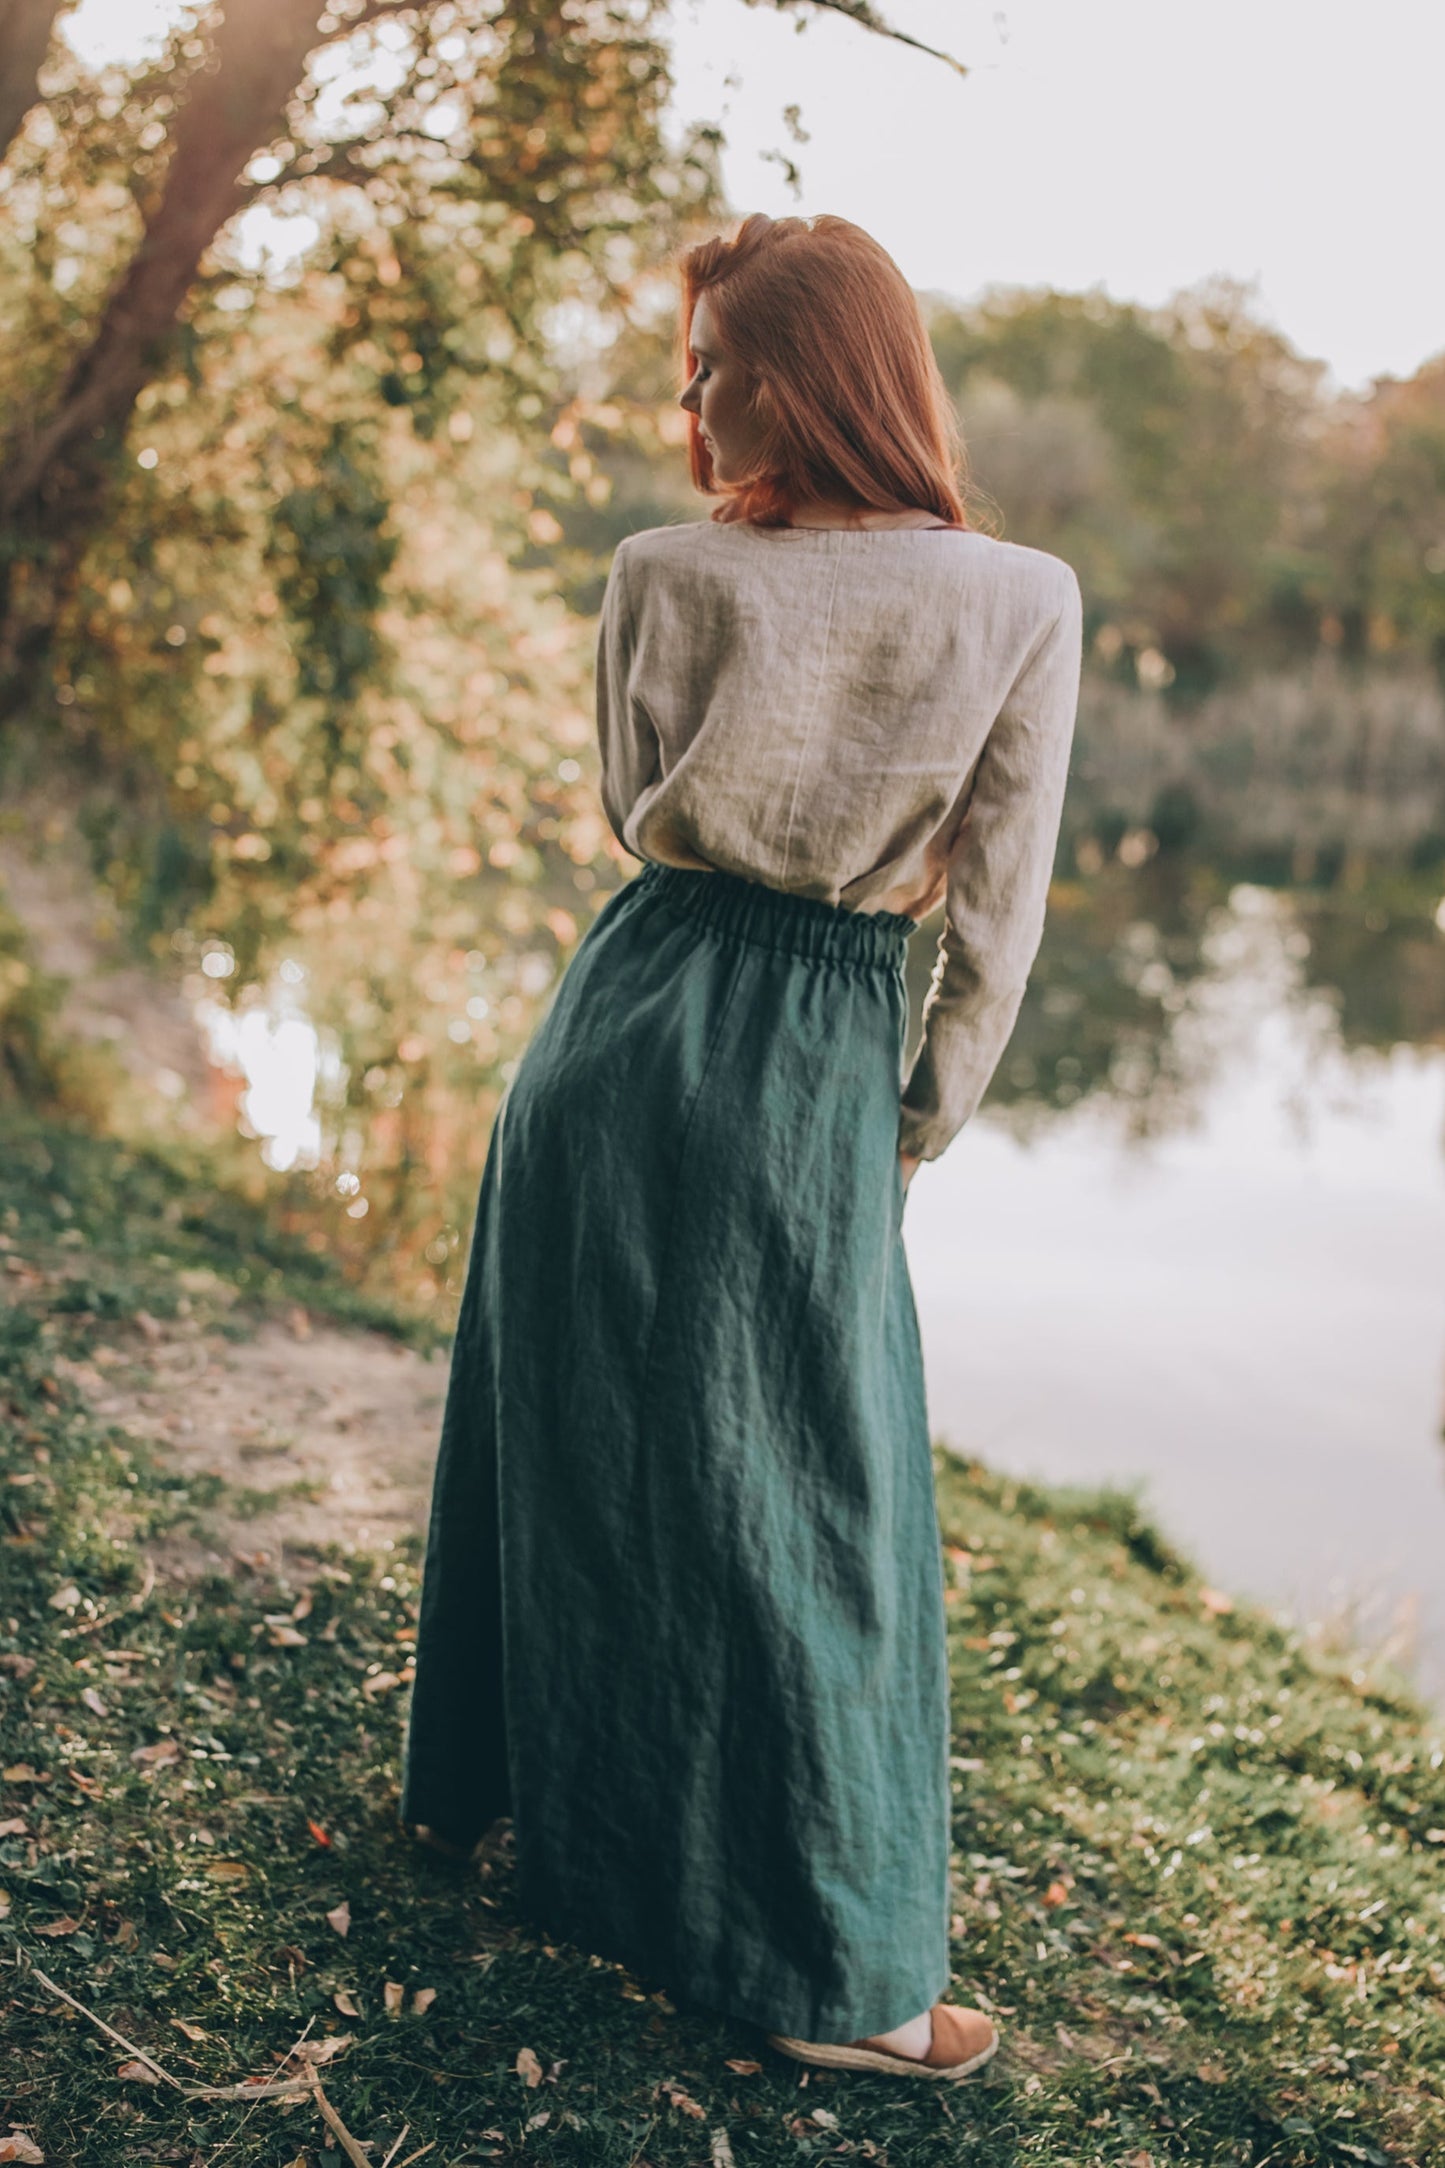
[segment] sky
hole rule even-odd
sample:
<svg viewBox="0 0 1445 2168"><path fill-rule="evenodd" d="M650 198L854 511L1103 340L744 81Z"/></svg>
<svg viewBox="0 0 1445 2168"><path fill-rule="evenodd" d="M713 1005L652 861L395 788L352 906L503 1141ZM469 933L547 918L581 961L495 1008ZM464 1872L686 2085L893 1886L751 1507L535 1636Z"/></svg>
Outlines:
<svg viewBox="0 0 1445 2168"><path fill-rule="evenodd" d="M1445 187L1440 98L1445 76L1445 5L1436 0L1151 0L876 0L888 20L962 60L966 76L833 16L815 17L800 35L792 17L738 0L675 0L675 125L708 118L726 127L725 182L735 209L783 215L831 212L862 223L891 251L914 287L967 301L992 284L1091 289L1152 305L1200 279L1221 273L1252 285L1258 311L1350 388L1383 374L1406 375L1445 346L1445 261L1437 212ZM137 49L175 0L83 0L65 34L86 55L116 57ZM801 197L790 190L777 150L802 167ZM782 112L794 104L810 140L794 143Z"/></svg>

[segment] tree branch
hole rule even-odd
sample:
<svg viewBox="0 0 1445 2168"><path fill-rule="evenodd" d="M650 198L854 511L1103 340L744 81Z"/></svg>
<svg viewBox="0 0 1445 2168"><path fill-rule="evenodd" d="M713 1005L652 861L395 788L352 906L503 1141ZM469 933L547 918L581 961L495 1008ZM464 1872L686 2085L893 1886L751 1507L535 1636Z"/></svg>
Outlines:
<svg viewBox="0 0 1445 2168"><path fill-rule="evenodd" d="M193 281L201 255L241 202L241 175L248 160L273 134L316 39L320 0L250 0L246 8L228 10L215 36L215 66L198 68L176 122L173 149L157 211L109 299L90 344L77 356L49 420L12 450L0 495L0 520L14 521L37 509L62 458L73 470L58 492L63 497L95 479L104 461L107 442L124 423L142 386L148 381Z"/></svg>
<svg viewBox="0 0 1445 2168"><path fill-rule="evenodd" d="M871 4L871 0L767 0L777 11L797 13L804 9L838 13L869 32L902 44L942 62L962 77L970 72L966 65L947 52L932 46L889 23ZM746 5L759 5L761 0L745 0Z"/></svg>

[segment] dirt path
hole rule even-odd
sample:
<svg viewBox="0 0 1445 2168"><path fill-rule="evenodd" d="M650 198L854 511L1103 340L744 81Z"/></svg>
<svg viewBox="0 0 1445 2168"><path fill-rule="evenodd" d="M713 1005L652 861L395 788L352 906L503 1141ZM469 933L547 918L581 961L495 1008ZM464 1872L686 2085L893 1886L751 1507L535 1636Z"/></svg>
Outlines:
<svg viewBox="0 0 1445 2168"><path fill-rule="evenodd" d="M288 1322L266 1321L252 1338L240 1342L180 1320L162 1325L146 1318L143 1341L99 1341L91 1361L69 1369L97 1414L161 1449L188 1476L216 1475L228 1488L216 1506L205 1509L196 1535L170 1541L156 1562L171 1571L194 1572L243 1559L251 1565L280 1565L283 1553L304 1553L322 1542L384 1551L400 1536L424 1526L447 1372L444 1353L425 1357L381 1335L313 1323L298 1309Z"/></svg>

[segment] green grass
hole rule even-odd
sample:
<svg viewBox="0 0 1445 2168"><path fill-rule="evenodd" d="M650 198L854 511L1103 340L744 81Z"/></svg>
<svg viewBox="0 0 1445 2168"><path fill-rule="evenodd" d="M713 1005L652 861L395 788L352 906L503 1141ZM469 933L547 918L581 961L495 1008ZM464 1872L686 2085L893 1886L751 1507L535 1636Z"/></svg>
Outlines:
<svg viewBox="0 0 1445 2168"><path fill-rule="evenodd" d="M1224 1613L1125 1498L1052 1495L959 1463L940 1464L956 1711L956 1995L998 2011L1006 2045L978 2079L939 2091L848 2075L802 2074L741 2027L680 2003L672 1986L545 1942L517 1912L505 1844L484 1867L456 1868L408 1846L395 1825L404 1678L416 1611L418 1553L301 1562L288 1582L263 1573L147 1587L147 1548L210 1498L87 1411L65 1368L104 1343L143 1363L148 1317L175 1307L239 1335L268 1300L346 1314L351 1296L234 1201L207 1195L165 1164L37 1128L11 1153L0 1264L12 1300L0 1314L0 1717L6 1773L0 1817L25 1826L0 1840L0 2102L53 2163L283 2167L337 2161L312 2105L192 2103L117 2074L127 2055L37 1985L29 1960L188 2082L268 2074L304 2028L349 2042L326 2072L329 2095L378 2168L404 2123L432 2168L493 2159L596 2168L774 2168L826 2158L907 2165L1251 2163L1253 2168L1445 2160L1445 1781L1439 1725L1385 1679L1323 1671L1291 1637L1243 1605ZM516 2065L529 2048L542 2074L530 2087ZM326 1914L350 1905L344 1938Z"/></svg>

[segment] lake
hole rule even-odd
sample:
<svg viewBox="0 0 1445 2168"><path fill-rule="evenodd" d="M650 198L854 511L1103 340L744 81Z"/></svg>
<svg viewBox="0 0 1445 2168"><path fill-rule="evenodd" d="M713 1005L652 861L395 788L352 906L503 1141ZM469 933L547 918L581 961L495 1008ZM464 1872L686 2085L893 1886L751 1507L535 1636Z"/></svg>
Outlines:
<svg viewBox="0 0 1445 2168"><path fill-rule="evenodd" d="M1005 1471L1070 1484L1138 1485L1147 1510L1217 1586L1388 1653L1433 1697L1445 1703L1445 915L1440 873L1365 877L1325 891L1268 887L1208 868L1154 865L1060 892L1021 1021L992 1095L935 1166L921 1167L908 1191L904 1222L936 1437ZM915 1005L927 985L937 921L914 936L909 970Z"/></svg>

